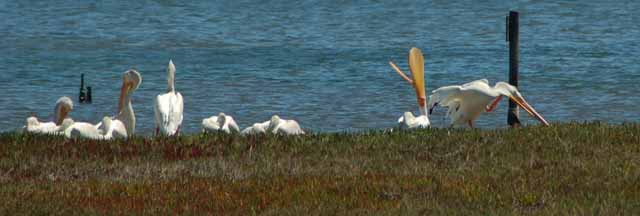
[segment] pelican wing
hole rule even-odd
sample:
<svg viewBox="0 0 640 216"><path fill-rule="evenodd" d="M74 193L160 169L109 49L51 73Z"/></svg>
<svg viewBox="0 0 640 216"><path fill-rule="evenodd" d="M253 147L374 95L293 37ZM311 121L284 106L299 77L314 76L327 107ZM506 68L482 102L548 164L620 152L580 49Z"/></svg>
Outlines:
<svg viewBox="0 0 640 216"><path fill-rule="evenodd" d="M489 84L488 80L486 79L478 79L480 80L476 80L468 83L463 84L462 87L466 87L476 85L481 85L483 84L488 86Z"/></svg>
<svg viewBox="0 0 640 216"><path fill-rule="evenodd" d="M289 135L294 135L303 134L305 133L301 128L299 124L294 120L281 120L284 121L280 123L274 130L278 133Z"/></svg>
<svg viewBox="0 0 640 216"><path fill-rule="evenodd" d="M240 130L234 119L230 116L226 116L226 122L229 132L239 132Z"/></svg>
<svg viewBox="0 0 640 216"><path fill-rule="evenodd" d="M213 116L209 118L203 119L202 123L203 131L206 132L214 132L219 130L220 129L220 125L219 125L217 120L218 118L218 116Z"/></svg>
<svg viewBox="0 0 640 216"><path fill-rule="evenodd" d="M181 124L183 119L183 100L181 94L176 92L168 92L170 93L162 94L157 96L154 104L154 108L156 124L162 134L167 135L173 135L177 132L178 128Z"/></svg>
<svg viewBox="0 0 640 216"><path fill-rule="evenodd" d="M90 123L82 122L75 122L64 131L64 133L65 137L70 138L75 138L96 139L102 139L103 137L101 131L94 125Z"/></svg>
<svg viewBox="0 0 640 216"><path fill-rule="evenodd" d="M462 86L454 85L450 86L444 86L432 91L432 93L429 97L429 107L430 109L439 104L440 105L446 107L450 106L454 101L460 98L462 94L463 88Z"/></svg>

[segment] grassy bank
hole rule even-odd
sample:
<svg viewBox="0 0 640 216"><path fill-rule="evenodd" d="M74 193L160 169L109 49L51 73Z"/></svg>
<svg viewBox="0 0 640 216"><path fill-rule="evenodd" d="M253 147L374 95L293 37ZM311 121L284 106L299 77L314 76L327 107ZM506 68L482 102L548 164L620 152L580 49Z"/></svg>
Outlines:
<svg viewBox="0 0 640 216"><path fill-rule="evenodd" d="M475 213L594 214L640 214L640 124L613 125L590 123L586 124L567 124L506 130L467 130L435 129L405 132L375 132L352 134L316 134L297 137L282 137L272 136L244 137L224 135L193 135L176 138L138 138L127 141L98 142L66 140L60 137L13 134L0 134L0 196L2 200L0 214L57 212L62 214L71 213L202 213L251 214L255 213L290 214L298 215L309 211L324 214L345 213L366 214L370 212L394 214Z"/></svg>

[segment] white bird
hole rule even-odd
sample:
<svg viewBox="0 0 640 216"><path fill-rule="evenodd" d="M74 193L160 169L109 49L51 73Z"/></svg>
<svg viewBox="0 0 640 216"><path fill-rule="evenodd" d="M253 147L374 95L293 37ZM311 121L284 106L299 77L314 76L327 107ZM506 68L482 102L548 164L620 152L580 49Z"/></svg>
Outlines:
<svg viewBox="0 0 640 216"><path fill-rule="evenodd" d="M226 115L225 114L221 112L216 116L212 116L209 118L203 119L202 123L203 131L204 132L216 132L221 131L227 133L235 133L240 132L240 130L238 126L234 120L233 117Z"/></svg>
<svg viewBox="0 0 640 216"><path fill-rule="evenodd" d="M113 126L111 117L105 116L102 121L98 125L94 125L89 123L83 122L78 122L76 123L71 120L70 119L65 120L65 124L67 120L70 120L70 123L71 127L67 128L64 132L65 137L70 138L83 138L97 140L108 140L112 139L113 135ZM101 126L104 128L99 128Z"/></svg>
<svg viewBox="0 0 640 216"><path fill-rule="evenodd" d="M156 127L156 134L160 134L170 136L179 133L180 126L183 120L183 99L181 94L175 90L174 82L175 76L175 67L171 59L167 68L168 93L158 95L155 100L154 108Z"/></svg>
<svg viewBox="0 0 640 216"><path fill-rule="evenodd" d="M291 135L296 135L305 134L305 133L301 128L297 121L293 120L288 120L282 119L277 115L273 115L270 121L269 128L268 126L267 131L269 131L274 134Z"/></svg>
<svg viewBox="0 0 640 216"><path fill-rule="evenodd" d="M65 96L58 99L55 106L54 111L54 121L50 122L39 122L37 118L32 116L26 119L26 126L23 127L23 131L31 133L48 134L62 134L65 128L62 127L62 122L66 119L68 115L73 109L73 104L72 100L68 97Z"/></svg>
<svg viewBox="0 0 640 216"><path fill-rule="evenodd" d="M254 123L252 126L248 127L241 131L242 136L243 135L246 135L265 134L270 124L270 121L264 121L266 122L258 123Z"/></svg>
<svg viewBox="0 0 640 216"><path fill-rule="evenodd" d="M297 121L293 120L288 120L282 119L277 115L273 115L270 120L260 123L256 123L249 127L244 129L240 134L256 134L267 133L287 135L295 135L306 134L301 128Z"/></svg>
<svg viewBox="0 0 640 216"><path fill-rule="evenodd" d="M424 128L430 127L430 123L426 109L426 94L425 89L424 66L424 58L420 49L413 47L409 53L409 60L410 70L413 80L406 76L393 62L389 62L393 69L413 87L416 93L418 107L419 109L420 115L416 117L410 112L406 112L398 119L398 123L401 129Z"/></svg>
<svg viewBox="0 0 640 216"><path fill-rule="evenodd" d="M429 98L429 113L433 112L433 108L439 105L444 107L448 107L447 115L451 118L451 125L462 125L467 124L473 128L473 121L478 118L483 111L489 112L493 111L503 96L507 96L519 106L546 126L549 126L548 122L529 105L519 92L516 87L504 82L498 82L492 87L489 86L487 79L481 79L461 85L455 85L442 87L433 91Z"/></svg>
<svg viewBox="0 0 640 216"><path fill-rule="evenodd" d="M131 102L131 94L138 88L142 81L141 75L135 70L128 70L123 75L123 81L118 102L118 111L115 117L105 117L102 122L96 125L84 122L76 122L64 131L67 138L109 139L114 138L127 138L135 134L135 125L136 121L135 116Z"/></svg>
<svg viewBox="0 0 640 216"><path fill-rule="evenodd" d="M421 115L417 117L414 116L413 113L409 112L405 112L403 116L401 116L398 120L398 125L399 123L401 129L425 128L426 128L430 127L430 123L427 115Z"/></svg>

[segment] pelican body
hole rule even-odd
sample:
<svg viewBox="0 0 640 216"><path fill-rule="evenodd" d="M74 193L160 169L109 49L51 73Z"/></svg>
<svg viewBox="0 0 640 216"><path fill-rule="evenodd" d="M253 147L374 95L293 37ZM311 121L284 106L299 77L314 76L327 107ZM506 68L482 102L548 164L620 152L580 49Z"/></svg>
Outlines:
<svg viewBox="0 0 640 216"><path fill-rule="evenodd" d="M175 90L174 80L175 78L175 66L171 60L170 61L167 70L167 76L168 86L167 93L161 94L156 97L154 105L154 109L156 126L156 134L160 134L170 136L177 134L179 131L180 126L183 120L183 99L181 94Z"/></svg>
<svg viewBox="0 0 640 216"><path fill-rule="evenodd" d="M515 102L529 114L537 119L543 124L549 126L548 122L529 105L519 92L516 87L504 82L497 82L493 87L489 86L488 80L482 79L460 85L455 85L442 87L434 90L429 98L429 112L431 113L435 107L439 105L444 107L448 107L447 115L450 117L452 125L462 125L467 124L473 128L473 121L479 117L483 111L489 112L493 111L503 96L508 97Z"/></svg>
<svg viewBox="0 0 640 216"><path fill-rule="evenodd" d="M67 117L69 113L73 110L73 104L72 100L68 97L65 96L58 99L55 106L54 111L54 121L50 122L39 122L37 118L33 116L26 119L26 124L23 128L24 131L29 133L50 134L62 134L65 128L62 124Z"/></svg>
<svg viewBox="0 0 640 216"><path fill-rule="evenodd" d="M288 120L282 119L277 115L273 115L270 120L260 123L256 123L249 127L244 129L240 134L255 134L268 133L286 135L298 135L305 134L304 129L303 131L297 121L293 120Z"/></svg>
<svg viewBox="0 0 640 216"><path fill-rule="evenodd" d="M241 131L233 118L233 117L227 115L221 112L216 116L212 116L209 118L203 119L202 123L203 131L204 132L215 132L236 133Z"/></svg>

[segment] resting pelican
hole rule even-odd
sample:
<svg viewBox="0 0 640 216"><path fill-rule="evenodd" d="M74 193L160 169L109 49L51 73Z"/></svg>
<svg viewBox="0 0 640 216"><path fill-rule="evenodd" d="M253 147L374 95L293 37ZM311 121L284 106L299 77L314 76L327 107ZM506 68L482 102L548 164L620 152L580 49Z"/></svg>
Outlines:
<svg viewBox="0 0 640 216"><path fill-rule="evenodd" d="M154 104L154 108L156 127L156 134L160 134L170 136L179 133L179 129L183 119L183 99L181 94L175 90L174 82L175 76L175 67L172 61L170 60L167 70L168 92L157 96Z"/></svg>
<svg viewBox="0 0 640 216"><path fill-rule="evenodd" d="M406 76L393 62L389 62L393 69L415 89L420 115L416 117L410 112L406 112L397 120L401 128L411 129L412 128L426 128L430 126L430 122L428 118L428 114L426 111L426 95L425 90L424 67L424 58L420 49L414 47L410 49L409 60L410 70L413 80Z"/></svg>
<svg viewBox="0 0 640 216"><path fill-rule="evenodd" d="M203 131L204 132L216 132L221 131L227 133L235 133L240 131L238 126L234 120L233 117L226 115L225 114L221 112L216 116L212 116L209 118L203 119L202 123Z"/></svg>
<svg viewBox="0 0 640 216"><path fill-rule="evenodd" d="M270 122L271 121L264 121L266 122L258 123L254 123L252 126L248 127L241 131L241 134L245 135L254 134L262 134L266 133L268 126L269 128Z"/></svg>
<svg viewBox="0 0 640 216"><path fill-rule="evenodd" d="M292 135L296 135L305 134L305 133L301 128L297 121L293 120L288 120L282 119L277 115L273 115L270 121L269 127L266 129L274 134Z"/></svg>
<svg viewBox="0 0 640 216"><path fill-rule="evenodd" d="M39 122L37 118L33 116L26 119L26 124L23 128L25 132L33 133L48 134L62 134L65 128L61 126L63 122L67 117L68 115L73 109L73 102L69 97L63 96L57 100L54 110L54 121L50 122Z"/></svg>
<svg viewBox="0 0 640 216"><path fill-rule="evenodd" d="M96 125L83 122L76 122L70 127L65 130L65 135L67 138L82 137L80 138L99 139L126 138L135 134L135 125L136 121L131 102L131 95L139 86L142 80L141 75L135 70L128 70L123 75L123 79L120 96L118 102L118 111L116 117L105 117L102 122Z"/></svg>
<svg viewBox="0 0 640 216"><path fill-rule="evenodd" d="M473 128L473 121L484 111L489 112L493 111L503 96L507 96L528 113L540 121L543 125L548 126L548 122L529 105L519 92L516 87L504 82L497 82L494 87L490 87L487 79L481 79L461 85L455 85L442 87L434 90L429 98L429 112L431 113L434 107L438 105L449 108L447 114L451 119L451 125L462 125L467 124Z"/></svg>
<svg viewBox="0 0 640 216"><path fill-rule="evenodd" d="M261 123L257 123L245 129L240 133L245 134L254 134L267 133L287 135L295 135L306 134L301 128L297 121L293 120L288 120L282 119L277 115L273 115L270 120Z"/></svg>
<svg viewBox="0 0 640 216"><path fill-rule="evenodd" d="M107 140L112 139L113 131L113 126L111 117L105 116L100 124L96 125L84 122L78 122L76 123L71 120L69 119L65 120L65 124L67 120L70 120L69 124L73 126L65 130L64 133L65 137L70 138L84 138L98 140ZM104 128L99 128L101 126Z"/></svg>

